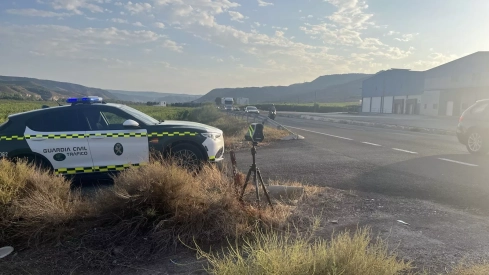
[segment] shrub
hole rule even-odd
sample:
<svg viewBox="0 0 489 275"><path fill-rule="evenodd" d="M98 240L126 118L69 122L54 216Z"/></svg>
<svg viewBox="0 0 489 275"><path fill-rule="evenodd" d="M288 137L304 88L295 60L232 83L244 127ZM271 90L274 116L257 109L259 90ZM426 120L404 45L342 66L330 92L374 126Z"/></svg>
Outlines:
<svg viewBox="0 0 489 275"><path fill-rule="evenodd" d="M10 204L14 199L18 197L25 187L30 178L32 178L30 173L33 169L28 165L24 162L18 162L17 165L12 162L8 161L4 159L0 159L0 206L4 207L6 205Z"/></svg>
<svg viewBox="0 0 489 275"><path fill-rule="evenodd" d="M154 241L155 249L165 248L171 245L175 245L178 239L184 242L189 242L194 238L200 241L209 242L218 241L226 237L233 238L247 233L251 230L254 223L261 222L270 226L279 225L286 220L286 216L281 220L272 220L273 213L268 213L272 209L259 210L249 204L243 204L238 201L237 195L229 179L222 174L216 167L207 166L197 175L193 175L183 168L165 161L158 161L136 169L128 170L115 178L114 191L101 192L97 199L97 218L104 223L98 225L112 228L114 238L119 239L123 236L126 243L139 236L145 234ZM280 212L280 207L275 212Z"/></svg>
<svg viewBox="0 0 489 275"><path fill-rule="evenodd" d="M111 251L116 246L125 246L131 255L144 256L156 250L165 250L175 246L180 242L189 243L194 239L202 243L210 243L226 238L235 238L252 231L257 223L267 228L282 226L286 221L290 211L286 206L278 205L273 209L268 208L260 209L246 201L240 202L235 188L228 177L215 166L205 166L199 174L194 174L170 161L158 160L141 167L127 170L114 177L114 186L106 188L82 197L79 191L70 189L70 183L62 177L21 164L15 164L5 161L0 165L4 170L0 175L0 182L13 182L15 172L22 173L21 184L17 185L10 184L8 204L2 204L0 227L0 243L14 243L19 247L30 246L31 240L41 243L56 243L69 240L78 250L82 248L89 252L82 256L87 261L103 265L112 258Z"/></svg>
<svg viewBox="0 0 489 275"><path fill-rule="evenodd" d="M0 187L2 199L1 209L2 219L0 223L1 231L0 241L7 239L23 239L39 241L47 241L57 237L69 230L69 224L74 221L82 219L88 212L90 208L88 204L82 201L81 196L79 192L70 190L70 182L63 177L55 175L23 162L14 163L7 160L0 160Z"/></svg>
<svg viewBox="0 0 489 275"><path fill-rule="evenodd" d="M211 105L207 106L206 106L198 108L192 110L188 116L188 120L206 124L217 121L220 118L224 116L223 114L219 112L216 108Z"/></svg>
<svg viewBox="0 0 489 275"><path fill-rule="evenodd" d="M208 124L215 127L216 127L222 130L224 134L226 140L226 137L240 136L244 136L244 132L247 131L249 125L247 122L233 117L228 116L226 117L222 117Z"/></svg>
<svg viewBox="0 0 489 275"><path fill-rule="evenodd" d="M381 239L372 244L368 229L360 229L351 236L348 232L341 233L328 242L321 239L312 239L312 234L308 236L302 235L294 238L290 232L281 235L275 231L256 231L251 238L244 239L244 243L232 245L223 254L213 253L206 253L199 248L197 249L199 256L206 258L210 264L208 271L212 274L281 274L296 275L309 274L376 275L399 274L399 272L408 272L411 268L410 264L397 260L395 255L390 255Z"/></svg>

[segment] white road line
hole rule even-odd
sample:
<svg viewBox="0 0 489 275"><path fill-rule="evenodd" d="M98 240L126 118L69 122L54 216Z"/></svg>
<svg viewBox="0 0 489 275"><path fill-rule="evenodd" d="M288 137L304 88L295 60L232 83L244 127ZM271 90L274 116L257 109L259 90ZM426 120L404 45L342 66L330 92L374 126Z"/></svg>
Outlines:
<svg viewBox="0 0 489 275"><path fill-rule="evenodd" d="M393 148L391 149L395 150L408 153L415 154L419 154L416 152L410 151L397 148Z"/></svg>
<svg viewBox="0 0 489 275"><path fill-rule="evenodd" d="M333 135L319 132L318 132L304 129L290 126L283 125L286 127L292 128L308 132L319 134L332 137L338 138L346 140L354 140L349 138Z"/></svg>
<svg viewBox="0 0 489 275"><path fill-rule="evenodd" d="M449 159L443 158L438 158L438 159L449 162L465 165L474 167L478 167L478 165L462 162Z"/></svg>
<svg viewBox="0 0 489 275"><path fill-rule="evenodd" d="M373 143L367 142L362 142L363 144L374 145L372 146L377 146L381 147L381 145Z"/></svg>

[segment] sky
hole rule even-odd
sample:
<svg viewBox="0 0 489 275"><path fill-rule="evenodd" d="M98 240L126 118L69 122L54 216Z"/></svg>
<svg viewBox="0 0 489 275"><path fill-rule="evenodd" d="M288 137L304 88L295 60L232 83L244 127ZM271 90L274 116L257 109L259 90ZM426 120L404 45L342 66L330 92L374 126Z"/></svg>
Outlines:
<svg viewBox="0 0 489 275"><path fill-rule="evenodd" d="M414 70L425 70L478 51L489 50L489 38L487 34L489 1L483 0L239 0L0 0L0 75L22 76L70 82L96 88L198 94L205 94L213 88L286 85L311 81L321 75L351 73L373 73L392 68L404 68Z"/></svg>

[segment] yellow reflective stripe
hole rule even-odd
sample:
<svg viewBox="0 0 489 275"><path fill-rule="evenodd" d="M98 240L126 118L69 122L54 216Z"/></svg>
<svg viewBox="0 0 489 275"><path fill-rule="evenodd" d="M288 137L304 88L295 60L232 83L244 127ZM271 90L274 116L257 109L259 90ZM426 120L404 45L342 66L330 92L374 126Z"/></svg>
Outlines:
<svg viewBox="0 0 489 275"><path fill-rule="evenodd" d="M0 140L5 140L9 141L16 140L23 140L24 138L23 136L19 136L16 135L12 136L0 136Z"/></svg>
<svg viewBox="0 0 489 275"><path fill-rule="evenodd" d="M63 139L86 138L91 136L104 137L112 137L116 138L120 137L124 138L137 137L162 137L169 136L167 137L180 136L196 136L199 134L196 132L191 132L187 131L183 132L176 131L174 132L163 132L141 133L137 133L133 132L129 133L98 133L76 134L37 134L20 136L16 135L10 136L0 136L0 141L3 140L11 141L12 140L20 140L36 138L59 139Z"/></svg>
<svg viewBox="0 0 489 275"><path fill-rule="evenodd" d="M214 156L209 156L209 160L214 160L217 158Z"/></svg>
<svg viewBox="0 0 489 275"><path fill-rule="evenodd" d="M191 132L185 131L187 132L180 132L176 131L174 132L153 132L148 134L148 137L153 137L174 136L195 136L199 133L195 132Z"/></svg>
<svg viewBox="0 0 489 275"><path fill-rule="evenodd" d="M249 134L251 139L253 140L253 138L254 130L252 126L250 124L249 129Z"/></svg>
<svg viewBox="0 0 489 275"><path fill-rule="evenodd" d="M143 165L146 163L140 163L136 164L129 164L113 165L103 166L85 167L65 168L61 168L55 169L55 174L70 174L83 173L104 172L115 171L119 171L132 167L138 167Z"/></svg>
<svg viewBox="0 0 489 275"><path fill-rule="evenodd" d="M148 135L145 133L137 133L131 132L133 133L97 133L87 134L90 136L95 136L114 137L121 137L125 138L134 137L145 137Z"/></svg>
<svg viewBox="0 0 489 275"><path fill-rule="evenodd" d="M57 139L63 139L68 138L66 139L77 138L85 138L85 134L44 134L46 135L41 134L38 134L34 135L24 135L25 139L38 138Z"/></svg>

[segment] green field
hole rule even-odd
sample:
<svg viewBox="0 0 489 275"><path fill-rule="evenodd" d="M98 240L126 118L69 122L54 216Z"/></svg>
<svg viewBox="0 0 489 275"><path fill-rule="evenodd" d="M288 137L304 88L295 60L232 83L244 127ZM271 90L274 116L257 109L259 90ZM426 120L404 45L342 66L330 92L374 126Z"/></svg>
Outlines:
<svg viewBox="0 0 489 275"><path fill-rule="evenodd" d="M279 112L283 111L298 112L317 112L321 113L338 112L358 112L358 109L360 106L359 102L341 102L337 103L284 103L275 103L276 110ZM271 103L268 104L254 104L258 109L265 110L269 110Z"/></svg>
<svg viewBox="0 0 489 275"><path fill-rule="evenodd" d="M44 105L53 106L57 106L58 104L52 101L27 101L5 100L0 100L0 123L6 120L9 115L16 113L39 109ZM157 119L161 120L178 119L184 119L188 116L188 112L193 108L187 107L169 107L149 106L141 104L130 104L130 106L143 112ZM60 103L63 105L68 103Z"/></svg>
<svg viewBox="0 0 489 275"><path fill-rule="evenodd" d="M316 103L320 106L331 107L343 107L350 106L359 105L359 102L340 102L336 103ZM275 105L294 106L314 106L314 103L275 103Z"/></svg>

